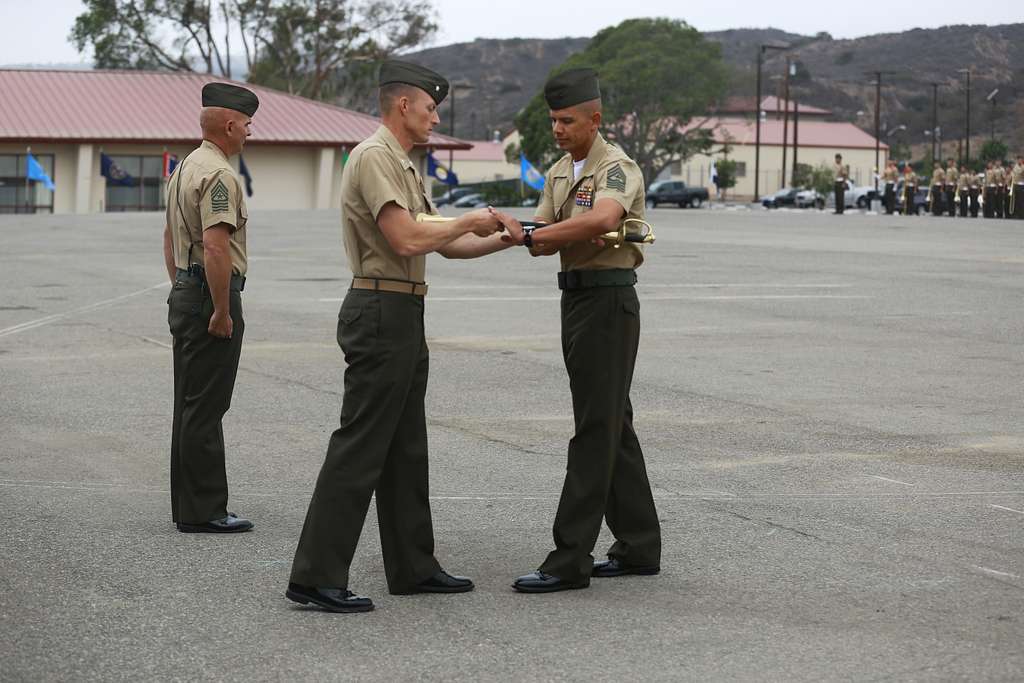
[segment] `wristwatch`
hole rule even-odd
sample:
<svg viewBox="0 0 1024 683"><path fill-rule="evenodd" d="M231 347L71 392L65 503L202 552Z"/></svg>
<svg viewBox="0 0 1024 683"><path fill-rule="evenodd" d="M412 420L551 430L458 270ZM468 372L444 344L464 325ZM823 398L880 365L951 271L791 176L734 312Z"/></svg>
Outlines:
<svg viewBox="0 0 1024 683"><path fill-rule="evenodd" d="M533 227L523 227L523 245L529 248L533 247L532 233L537 228Z"/></svg>

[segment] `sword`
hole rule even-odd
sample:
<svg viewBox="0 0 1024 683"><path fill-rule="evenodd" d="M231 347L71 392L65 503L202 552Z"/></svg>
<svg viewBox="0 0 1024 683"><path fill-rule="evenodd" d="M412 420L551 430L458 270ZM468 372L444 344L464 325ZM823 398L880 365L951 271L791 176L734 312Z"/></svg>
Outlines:
<svg viewBox="0 0 1024 683"><path fill-rule="evenodd" d="M626 218L618 230L602 234L598 237L615 248L619 247L625 242L647 244L654 243L655 237L652 226L644 220L633 218ZM420 213L416 217L416 221L421 223L432 222L451 222L457 218ZM532 221L520 221L521 226L537 228L552 224ZM632 232L626 233L626 223L638 223L642 232L636 233Z"/></svg>

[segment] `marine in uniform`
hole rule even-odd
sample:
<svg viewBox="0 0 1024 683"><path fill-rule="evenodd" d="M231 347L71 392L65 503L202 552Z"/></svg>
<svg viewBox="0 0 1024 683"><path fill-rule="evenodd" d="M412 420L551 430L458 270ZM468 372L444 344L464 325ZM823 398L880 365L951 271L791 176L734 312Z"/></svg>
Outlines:
<svg viewBox="0 0 1024 683"><path fill-rule="evenodd" d="M986 163L986 168L984 176L983 201L983 217L993 219L996 201L996 176L994 164L991 161Z"/></svg>
<svg viewBox="0 0 1024 683"><path fill-rule="evenodd" d="M834 172L835 214L843 214L845 209L845 196L846 182L849 177L849 167L843 164L841 154L835 154Z"/></svg>
<svg viewBox="0 0 1024 683"><path fill-rule="evenodd" d="M540 593L588 587L591 577L613 577L629 574L657 574L660 570L661 540L660 526L640 445L633 427L633 410L629 396L640 333L639 302L633 285L644 254L639 245L627 242L616 248L597 239L600 234L619 229L629 219L644 219L644 178L636 163L600 135L601 98L597 74L589 69L575 69L553 76L543 88L557 145L567 153L547 171L543 194L536 212L536 221L552 224L525 232L523 239L534 255L560 255L562 349L572 393L575 434L569 443L567 470L553 528L554 548L536 571L517 578L512 586L520 592ZM595 563L592 554L604 518L616 539L605 559Z"/></svg>
<svg viewBox="0 0 1024 683"><path fill-rule="evenodd" d="M961 166L958 176L956 191L956 199L959 210L960 217L967 217L971 207L972 199L971 189L973 176L968 170L966 166Z"/></svg>
<svg viewBox="0 0 1024 683"><path fill-rule="evenodd" d="M909 162L905 162L903 181L902 205L903 213L906 216L916 213L915 204L915 198L918 182L918 178Z"/></svg>
<svg viewBox="0 0 1024 683"><path fill-rule="evenodd" d="M949 216L955 216L957 203L956 200L959 175L954 159L950 158L947 161L947 167L945 173L945 191L944 198L946 210Z"/></svg>
<svg viewBox="0 0 1024 683"><path fill-rule="evenodd" d="M1006 201L1006 176L1002 160L996 160L993 170L993 177L995 185L994 195L995 199L993 209L995 218L1004 218Z"/></svg>
<svg viewBox="0 0 1024 683"><path fill-rule="evenodd" d="M222 419L229 408L238 366L244 329L241 296L247 270L247 212L239 180L228 159L242 150L259 103L255 93L232 84L208 83L202 90L201 128L204 141L177 166L168 183L164 252L165 262L172 286L168 301L168 321L173 340L174 401L170 469L172 518L181 532L231 533L250 530L252 523L227 511L228 494Z"/></svg>
<svg viewBox="0 0 1024 683"><path fill-rule="evenodd" d="M929 194L930 210L934 216L940 216L943 212L943 197L945 190L945 173L940 162L936 162L934 165Z"/></svg>
<svg viewBox="0 0 1024 683"><path fill-rule="evenodd" d="M349 569L372 497L375 493L385 573L390 594L466 592L474 588L471 580L444 572L434 554L434 540L428 490L428 451L424 401L428 376L428 349L424 338L425 255L435 251L452 258L470 258L506 248L497 219L486 208L468 213L451 222L416 222L418 213L436 214L419 171L408 155L416 144L425 144L439 120L436 109L448 93L449 83L435 72L415 64L389 60L381 65L378 78L382 126L352 150L341 177L343 241L353 279L338 314L337 339L346 359L340 426L331 436L294 557L286 597L301 604L313 604L332 612L364 612L373 609L372 601L349 590Z"/></svg>
<svg viewBox="0 0 1024 683"><path fill-rule="evenodd" d="M885 210L887 215L893 215L895 208L895 190L898 179L898 170L895 160L889 160L883 173Z"/></svg>
<svg viewBox="0 0 1024 683"><path fill-rule="evenodd" d="M1020 156L1012 170L1011 177L1011 192L1010 207L1011 215L1017 219L1024 219L1024 156Z"/></svg>
<svg viewBox="0 0 1024 683"><path fill-rule="evenodd" d="M981 208L981 194L984 181L984 173L969 173L970 214L972 218L976 218ZM962 172L967 172L966 166Z"/></svg>

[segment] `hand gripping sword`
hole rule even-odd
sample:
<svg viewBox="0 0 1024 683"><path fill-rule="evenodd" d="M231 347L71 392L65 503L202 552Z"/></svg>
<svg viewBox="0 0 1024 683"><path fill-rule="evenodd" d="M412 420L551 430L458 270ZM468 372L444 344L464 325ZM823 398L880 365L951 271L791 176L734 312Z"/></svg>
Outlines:
<svg viewBox="0 0 1024 683"><path fill-rule="evenodd" d="M635 218L626 218L618 230L602 234L598 238L618 249L624 242L647 244L655 243L655 236L652 226L645 221ZM420 213L416 217L416 222L451 222L457 218ZM553 224L533 221L520 221L521 226L539 228ZM626 228L628 223L633 223L638 225L640 232L627 232Z"/></svg>

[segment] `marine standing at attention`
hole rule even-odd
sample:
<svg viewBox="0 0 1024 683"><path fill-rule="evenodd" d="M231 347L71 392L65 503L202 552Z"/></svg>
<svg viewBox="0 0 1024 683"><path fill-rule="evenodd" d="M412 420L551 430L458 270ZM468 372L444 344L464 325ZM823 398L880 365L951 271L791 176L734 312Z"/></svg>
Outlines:
<svg viewBox="0 0 1024 683"><path fill-rule="evenodd" d="M168 300L168 322L173 339L174 399L170 469L172 518L180 532L238 533L252 528L252 523L227 511L228 497L222 419L229 408L239 361L244 328L241 300L247 269L247 213L240 183L228 159L241 152L249 134L253 116L259 105L257 96L247 89L225 83L210 83L203 87L200 123L204 141L177 166L168 183L164 253L165 263L172 287Z"/></svg>
<svg viewBox="0 0 1024 683"><path fill-rule="evenodd" d="M656 574L660 571L661 531L640 444L633 428L633 411L629 396L640 335L639 301L633 284L644 255L639 245L627 242L616 249L597 238L604 233L619 230L627 219L644 219L644 178L636 163L600 135L601 97L597 74L589 69L574 69L551 77L544 89L556 144L567 153L547 171L536 220L550 225L524 231L523 240L534 255L560 254L562 348L572 394L575 434L569 443L567 470L553 528L555 547L536 571L516 579L513 585L518 592L537 593L586 588L592 577L616 577L628 574ZM608 559L595 562L592 553L604 518L616 540L607 553ZM518 232L515 220L501 215L510 232Z"/></svg>
<svg viewBox="0 0 1024 683"><path fill-rule="evenodd" d="M342 175L342 234L353 279L338 316L337 338L346 360L340 426L331 436L295 554L286 597L301 604L312 603L330 612L365 612L374 608L371 600L349 591L349 570L371 499L375 495L385 574L390 594L466 592L473 589L473 581L444 572L434 554L434 539L429 501L427 436L424 401L428 375L428 351L424 335L425 255L434 251L451 258L473 258L509 247L499 236L500 222L486 209L469 212L450 222L416 222L418 213L436 214L416 165L408 155L415 145L426 143L438 120L437 107L448 93L449 83L435 72L415 64L387 60L379 71L379 101L383 125L352 151Z"/></svg>

